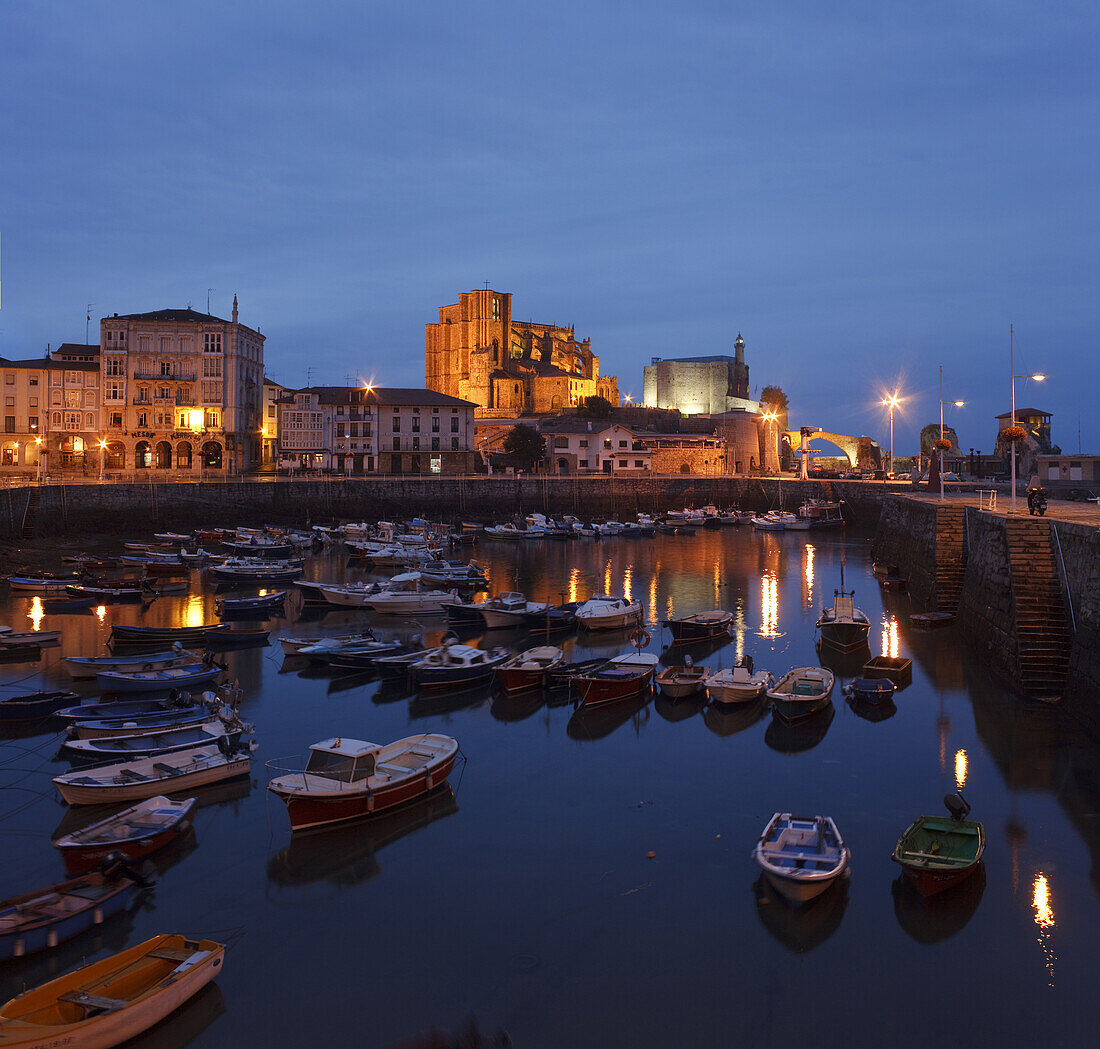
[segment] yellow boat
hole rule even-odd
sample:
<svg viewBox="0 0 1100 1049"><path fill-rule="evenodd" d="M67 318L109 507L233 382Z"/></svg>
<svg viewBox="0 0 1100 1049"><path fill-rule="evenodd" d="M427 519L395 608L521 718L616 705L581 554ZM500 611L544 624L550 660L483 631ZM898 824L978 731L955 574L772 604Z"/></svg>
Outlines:
<svg viewBox="0 0 1100 1049"><path fill-rule="evenodd" d="M134 947L60 977L13 998L0 1009L0 1048L40 1049L63 1046L67 1049L109 1049L149 1029L193 996L219 974L226 946L210 940L191 940L179 934L161 934Z"/></svg>

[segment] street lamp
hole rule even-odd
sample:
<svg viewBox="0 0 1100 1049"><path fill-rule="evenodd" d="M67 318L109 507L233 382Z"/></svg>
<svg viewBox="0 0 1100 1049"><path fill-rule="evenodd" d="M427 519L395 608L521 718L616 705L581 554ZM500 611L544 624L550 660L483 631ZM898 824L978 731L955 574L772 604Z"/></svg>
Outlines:
<svg viewBox="0 0 1100 1049"><path fill-rule="evenodd" d="M769 436L768 423L774 423L778 417L778 413L775 410L763 412L762 418L765 423L764 432L764 460L761 464L761 471L766 474L768 471L768 452L770 439Z"/></svg>
<svg viewBox="0 0 1100 1049"><path fill-rule="evenodd" d="M104 472L107 443L105 439L101 439L99 442L100 452L100 472L99 479L101 483L104 479Z"/></svg>
<svg viewBox="0 0 1100 1049"><path fill-rule="evenodd" d="M894 409L899 406L900 401L896 391L888 397L881 400L881 404L889 407L890 433L890 443L889 466L888 473L893 473L894 466L893 461Z"/></svg>
<svg viewBox="0 0 1100 1049"><path fill-rule="evenodd" d="M41 436L36 436L35 441L37 448L37 482L41 485L42 475L42 440Z"/></svg>
<svg viewBox="0 0 1100 1049"><path fill-rule="evenodd" d="M939 445L938 449L939 453L939 465L940 499L944 499L943 453L944 429L944 401L942 395L942 364L939 367L939 398L940 418ZM957 400L953 402L955 407L960 408L964 407L966 402L961 400Z"/></svg>
<svg viewBox="0 0 1100 1049"><path fill-rule="evenodd" d="M1011 427L1016 427L1015 410L1015 379L1020 378L1026 380L1030 378L1038 383L1045 380L1046 376L1040 372L1029 375L1018 375L1014 373L1014 327L1010 323L1010 364L1011 386ZM1011 488L1010 513L1016 513L1016 443L1014 439L1011 443Z"/></svg>

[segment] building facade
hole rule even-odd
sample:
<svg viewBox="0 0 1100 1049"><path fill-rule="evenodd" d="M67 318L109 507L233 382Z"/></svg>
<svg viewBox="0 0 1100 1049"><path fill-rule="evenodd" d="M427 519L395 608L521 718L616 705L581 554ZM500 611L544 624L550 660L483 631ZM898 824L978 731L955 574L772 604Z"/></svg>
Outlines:
<svg viewBox="0 0 1100 1049"><path fill-rule="evenodd" d="M286 391L279 402L279 460L285 466L328 470L345 475L384 474L453 474L474 472L477 465L473 403L428 390L366 387L314 387L298 391Z"/></svg>
<svg viewBox="0 0 1100 1049"><path fill-rule="evenodd" d="M189 309L166 309L145 313L112 316L101 319L100 352L106 465L108 470L156 469L200 476L206 471L230 475L258 467L262 459L263 355L265 336L239 322L236 296L230 321Z"/></svg>
<svg viewBox="0 0 1100 1049"><path fill-rule="evenodd" d="M649 473L651 466L651 451L639 441L633 430L615 423L585 422L572 419L557 425L549 421L540 428L546 443L546 459L549 472L553 474L588 474Z"/></svg>
<svg viewBox="0 0 1100 1049"><path fill-rule="evenodd" d="M439 308L439 322L426 325L426 387L433 391L476 403L479 417L488 417L557 412L579 404L588 397L601 396L618 406L619 398L616 378L599 375L599 359L592 351L590 338L578 342L573 327L513 320L511 294L485 289L459 294L459 303Z"/></svg>
<svg viewBox="0 0 1100 1049"><path fill-rule="evenodd" d="M683 415L718 414L739 410L756 413L760 409L758 403L749 399L749 370L745 360L745 343L739 332L734 345L734 356L706 356L669 359L653 358L651 365L644 367L644 403L647 407L679 410Z"/></svg>

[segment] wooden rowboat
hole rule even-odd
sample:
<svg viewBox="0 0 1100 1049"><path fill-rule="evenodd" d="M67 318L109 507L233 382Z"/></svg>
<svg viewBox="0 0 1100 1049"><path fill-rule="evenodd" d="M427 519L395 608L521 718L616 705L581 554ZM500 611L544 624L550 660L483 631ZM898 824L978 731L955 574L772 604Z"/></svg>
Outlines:
<svg viewBox="0 0 1100 1049"><path fill-rule="evenodd" d="M128 859L139 859L161 849L187 831L193 820L196 801L193 797L182 801L173 801L163 796L157 796L140 802L111 816L56 839L52 844L60 850L68 871L78 873L100 865L112 854L119 853Z"/></svg>
<svg viewBox="0 0 1100 1049"><path fill-rule="evenodd" d="M959 793L946 795L944 802L951 814L947 817L919 816L900 837L891 858L901 866L906 877L925 898L950 889L973 874L978 869L985 847L985 832L981 822L966 820L970 807Z"/></svg>
<svg viewBox="0 0 1100 1049"><path fill-rule="evenodd" d="M78 693L64 691L40 691L35 693L0 700L0 722L25 721L40 720L51 716L67 705L79 700Z"/></svg>
<svg viewBox="0 0 1100 1049"><path fill-rule="evenodd" d="M754 849L753 857L769 882L784 897L794 903L805 903L819 896L849 868L850 854L832 818L825 816L801 817L786 813L776 813L767 824Z"/></svg>
<svg viewBox="0 0 1100 1049"><path fill-rule="evenodd" d="M68 1049L108 1049L132 1038L158 1023L199 991L219 973L226 946L211 940L190 940L182 935L159 935L132 948L69 973L13 998L0 1008L0 1045L21 1049L62 1046Z"/></svg>

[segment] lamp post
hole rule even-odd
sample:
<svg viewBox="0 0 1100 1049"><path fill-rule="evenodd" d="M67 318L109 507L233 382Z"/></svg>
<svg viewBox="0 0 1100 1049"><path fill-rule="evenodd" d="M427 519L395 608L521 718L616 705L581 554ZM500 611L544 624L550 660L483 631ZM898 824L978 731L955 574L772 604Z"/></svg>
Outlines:
<svg viewBox="0 0 1100 1049"><path fill-rule="evenodd" d="M105 439L101 439L99 442L100 452L100 464L99 479L101 483L104 479L105 457L106 453L107 443Z"/></svg>
<svg viewBox="0 0 1100 1049"><path fill-rule="evenodd" d="M35 441L37 448L37 483L41 485L42 477L42 440L41 436L36 436Z"/></svg>
<svg viewBox="0 0 1100 1049"><path fill-rule="evenodd" d="M1026 380L1031 379L1037 382L1045 381L1045 374L1037 373L1029 375L1017 375L1014 371L1014 327L1010 323L1010 354L1011 396L1011 425L1014 429L1016 425L1015 412L1015 379L1020 378ZM1016 440L1010 441L1011 449L1011 482L1010 513L1016 513Z"/></svg>
<svg viewBox="0 0 1100 1049"><path fill-rule="evenodd" d="M881 400L881 404L889 407L890 441L889 468L887 473L893 473L893 462L894 454L893 450L894 442L894 409L899 405L899 399L896 391L888 397Z"/></svg>
<svg viewBox="0 0 1100 1049"><path fill-rule="evenodd" d="M939 367L939 392L940 426L939 435L940 445L938 449L939 453L939 465L940 499L943 500L945 495L944 490L943 450L942 443L944 440L944 401L942 395L942 364ZM965 402L961 400L957 400L953 402L955 407L960 408L965 406Z"/></svg>

